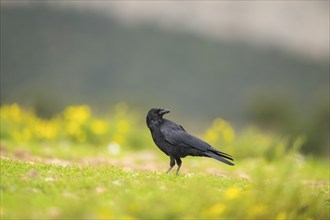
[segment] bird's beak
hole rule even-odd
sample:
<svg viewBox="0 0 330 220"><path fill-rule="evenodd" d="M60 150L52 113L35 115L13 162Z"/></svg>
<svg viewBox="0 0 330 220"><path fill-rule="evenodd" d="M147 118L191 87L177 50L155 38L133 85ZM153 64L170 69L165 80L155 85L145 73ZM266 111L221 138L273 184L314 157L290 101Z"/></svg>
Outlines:
<svg viewBox="0 0 330 220"><path fill-rule="evenodd" d="M170 111L166 109L161 109L159 113L161 115L163 115L169 113Z"/></svg>

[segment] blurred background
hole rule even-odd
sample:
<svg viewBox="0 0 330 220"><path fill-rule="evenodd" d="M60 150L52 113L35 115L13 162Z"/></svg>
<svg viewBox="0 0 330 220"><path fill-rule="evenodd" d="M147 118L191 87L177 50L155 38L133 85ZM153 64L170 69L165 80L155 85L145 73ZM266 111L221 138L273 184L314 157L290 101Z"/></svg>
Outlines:
<svg viewBox="0 0 330 220"><path fill-rule="evenodd" d="M302 151L307 154L326 155L329 149L329 1L234 1L179 1L48 1L1 1L1 106L16 103L34 111L41 118L52 118L69 105L86 104L99 114L107 113L118 103L127 103L130 107L144 116L151 107L164 107L173 111L168 117L194 132L204 131L216 117L220 117L231 122L237 130L251 124L256 125L264 131L296 137L302 134L306 136Z"/></svg>

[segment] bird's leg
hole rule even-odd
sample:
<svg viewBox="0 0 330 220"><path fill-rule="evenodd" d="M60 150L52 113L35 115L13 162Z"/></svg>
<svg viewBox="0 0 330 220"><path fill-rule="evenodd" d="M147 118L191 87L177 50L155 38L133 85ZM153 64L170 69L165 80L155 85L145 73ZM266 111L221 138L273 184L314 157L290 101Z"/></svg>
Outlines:
<svg viewBox="0 0 330 220"><path fill-rule="evenodd" d="M170 173L170 171L175 165L175 159L171 157L170 158L170 168L167 170L166 175L169 171Z"/></svg>
<svg viewBox="0 0 330 220"><path fill-rule="evenodd" d="M180 158L178 158L177 160L176 158L176 162L178 166L178 167L176 171L177 176L178 174L182 164L182 162Z"/></svg>

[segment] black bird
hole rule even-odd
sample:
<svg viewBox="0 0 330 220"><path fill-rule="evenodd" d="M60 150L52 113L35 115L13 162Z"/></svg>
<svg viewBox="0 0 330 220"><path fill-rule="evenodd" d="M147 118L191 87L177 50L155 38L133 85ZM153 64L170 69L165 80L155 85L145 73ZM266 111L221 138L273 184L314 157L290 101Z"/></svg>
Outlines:
<svg viewBox="0 0 330 220"><path fill-rule="evenodd" d="M231 155L222 152L212 147L207 143L202 140L187 133L183 127L169 120L163 118L163 115L169 113L170 111L166 109L158 108L152 108L148 113L146 119L147 125L151 132L152 137L157 147L170 157L170 167L166 173L167 173L174 167L176 162L178 166L176 173L178 173L182 164L181 158L188 156L199 156L210 157L229 165L235 165L231 162L227 160L234 161Z"/></svg>

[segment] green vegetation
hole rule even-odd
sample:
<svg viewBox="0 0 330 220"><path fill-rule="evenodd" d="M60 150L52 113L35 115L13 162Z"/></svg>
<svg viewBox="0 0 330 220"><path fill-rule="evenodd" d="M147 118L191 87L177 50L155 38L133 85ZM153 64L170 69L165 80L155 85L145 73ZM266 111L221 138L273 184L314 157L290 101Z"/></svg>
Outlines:
<svg viewBox="0 0 330 220"><path fill-rule="evenodd" d="M289 173L300 170L290 167L288 171L283 166L280 171L273 164L271 171L269 165L256 162L255 172L261 172L255 177L248 179L232 176L218 176L199 173L195 174L191 173L178 175L172 174L166 175L162 172L125 171L120 168L108 165L72 166L62 166L36 163L32 164L13 160L1 159L1 219L16 218L32 219L47 218L97 218L101 219L120 218L211 218L245 218L290 219L329 219L328 186L328 182L313 179L305 180ZM269 179L267 172L281 172L281 175L272 174L276 179ZM314 165L314 169L320 168Z"/></svg>
<svg viewBox="0 0 330 220"><path fill-rule="evenodd" d="M16 104L1 107L1 219L41 219L68 218L91 219L143 219L147 218L178 219L194 219L198 218L209 219L229 218L238 219L329 219L329 168L326 160L301 155L298 150L306 139L303 135L293 141L263 132L253 127L248 128L239 133L235 132L230 123L220 118L216 119L201 136L215 146L234 155L236 166L230 167L211 159L187 157L183 161L182 173L178 176L173 173L164 175L170 161L154 145L142 117L121 102L105 117L96 117L88 106L70 106L57 116L47 120L38 118L33 112L24 110Z"/></svg>

